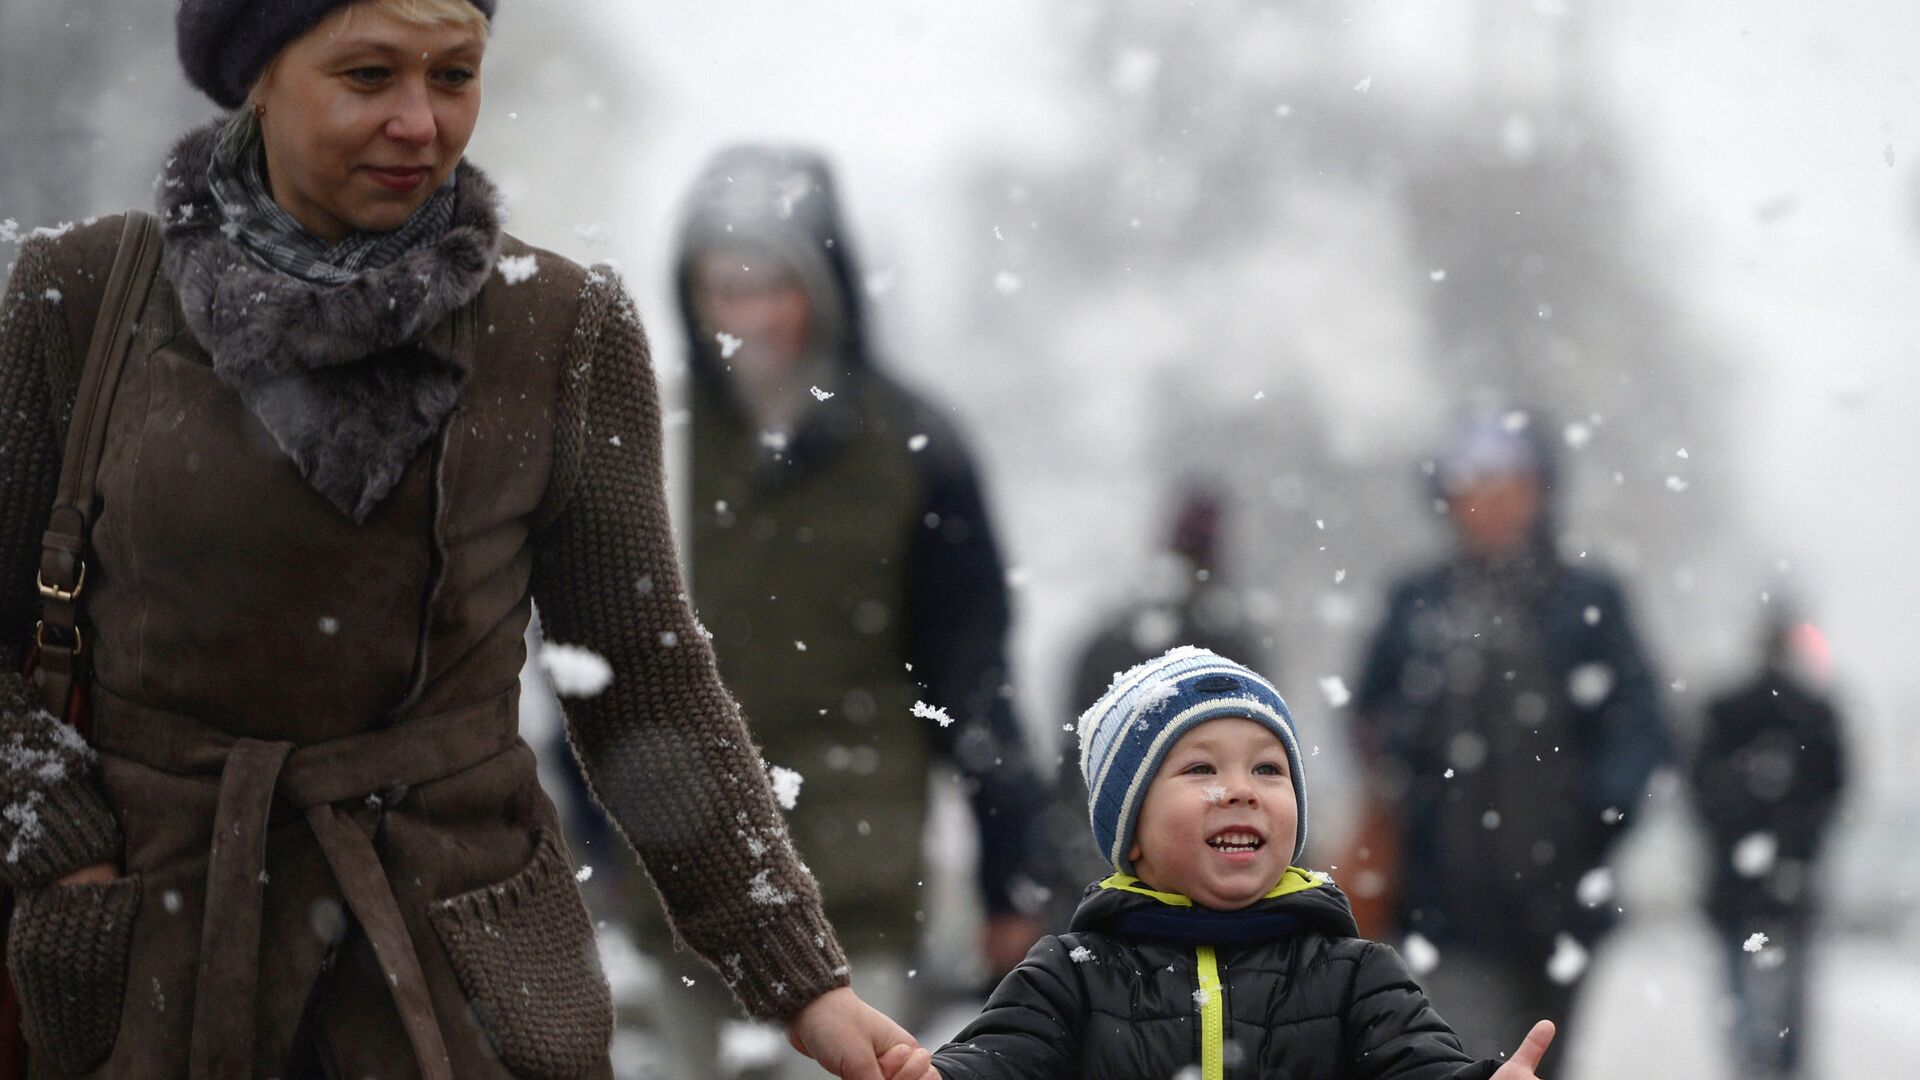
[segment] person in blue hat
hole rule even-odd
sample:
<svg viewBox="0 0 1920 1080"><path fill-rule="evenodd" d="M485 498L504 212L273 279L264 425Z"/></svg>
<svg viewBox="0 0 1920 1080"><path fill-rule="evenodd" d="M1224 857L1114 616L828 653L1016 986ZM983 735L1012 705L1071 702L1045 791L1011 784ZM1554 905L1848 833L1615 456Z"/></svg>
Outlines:
<svg viewBox="0 0 1920 1080"><path fill-rule="evenodd" d="M1540 1014L1563 1024L1574 1006L1588 957L1613 923L1608 854L1641 814L1650 773L1670 752L1658 678L1640 642L1622 583L1593 559L1567 560L1556 549L1557 466L1548 425L1523 410L1466 417L1434 462L1427 496L1440 501L1452 532L1451 551L1393 586L1354 694L1356 733L1371 774L1368 789L1399 848L1389 922L1371 933L1423 938L1440 956L1422 980L1474 1053L1487 1053L1510 1043Z"/></svg>
<svg viewBox="0 0 1920 1080"><path fill-rule="evenodd" d="M1300 867L1308 815L1303 760L1292 716L1276 689L1256 672L1207 650L1185 645L1122 673L1080 720L1081 758L1094 840L1114 873L1089 888L1067 933L1042 939L993 993L982 1014L932 1058L943 1079L1281 1076L1527 1080L1554 1035L1551 1024L1538 1024L1508 1062L1471 1059L1391 949L1359 937L1346 898L1326 875Z"/></svg>

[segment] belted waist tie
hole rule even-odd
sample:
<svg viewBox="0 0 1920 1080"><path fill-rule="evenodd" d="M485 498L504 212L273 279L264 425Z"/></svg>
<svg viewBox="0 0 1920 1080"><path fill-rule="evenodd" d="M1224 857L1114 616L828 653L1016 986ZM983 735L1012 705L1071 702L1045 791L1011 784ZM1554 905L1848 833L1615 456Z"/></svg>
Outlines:
<svg viewBox="0 0 1920 1080"><path fill-rule="evenodd" d="M220 783L212 835L190 1047L191 1080L247 1080L251 1078L267 834L274 797L302 810L346 900L378 958L424 1080L453 1080L451 1065L417 954L372 840L338 804L365 802L370 796L443 778L482 763L517 744L517 687L485 703L424 718L404 720L384 729L306 746L237 737L201 720L140 705L94 687L94 744L103 753L169 772L218 774Z"/></svg>

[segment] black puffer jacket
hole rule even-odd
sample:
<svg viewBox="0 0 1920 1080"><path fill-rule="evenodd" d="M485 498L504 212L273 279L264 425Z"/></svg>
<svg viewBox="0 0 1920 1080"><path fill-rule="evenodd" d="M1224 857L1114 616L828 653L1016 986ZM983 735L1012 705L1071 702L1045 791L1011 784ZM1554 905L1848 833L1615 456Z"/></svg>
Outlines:
<svg viewBox="0 0 1920 1080"><path fill-rule="evenodd" d="M1418 1080L1487 1080L1499 1063L1469 1059L1453 1032L1433 1010L1395 952L1358 936L1347 900L1334 885L1293 867L1269 896L1239 912L1217 912L1196 906L1185 896L1153 891L1134 878L1116 874L1090 889L1065 935L1045 937L995 990L983 1014L934 1056L943 1080L1164 1080L1197 1066L1200 1080L1335 1080L1339 1078Z"/></svg>

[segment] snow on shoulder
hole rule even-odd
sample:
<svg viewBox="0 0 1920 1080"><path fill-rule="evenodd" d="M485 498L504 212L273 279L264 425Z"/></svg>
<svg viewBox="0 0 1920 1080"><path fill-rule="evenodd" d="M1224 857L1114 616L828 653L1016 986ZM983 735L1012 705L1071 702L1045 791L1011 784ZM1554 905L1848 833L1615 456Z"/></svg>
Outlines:
<svg viewBox="0 0 1920 1080"><path fill-rule="evenodd" d="M534 277L538 272L537 259L533 254L520 256L504 256L499 259L495 266L508 285L517 285Z"/></svg>

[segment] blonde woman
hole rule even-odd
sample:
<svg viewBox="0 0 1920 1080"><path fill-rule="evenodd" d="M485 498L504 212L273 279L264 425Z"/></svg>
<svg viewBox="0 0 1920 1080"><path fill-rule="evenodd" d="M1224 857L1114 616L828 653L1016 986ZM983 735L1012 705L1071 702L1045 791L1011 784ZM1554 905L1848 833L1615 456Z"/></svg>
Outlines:
<svg viewBox="0 0 1920 1080"><path fill-rule="evenodd" d="M495 0L183 0L177 17L180 57L191 81L233 114L178 141L158 185L162 257L138 311L99 317L126 218L113 217L20 245L0 320L0 871L17 891L7 948L35 1077L608 1077L611 1009L573 867L514 720L523 631L536 600L550 638L597 652L613 669L605 692L569 706L571 739L595 792L657 882L681 939L712 961L749 1015L786 1022L794 1044L843 1077L924 1076L926 1052L847 989L848 969L680 584L662 488L658 405L643 332L619 282L503 234L493 185L462 156L481 113L481 76ZM83 543L45 540L74 409L97 326L132 334L123 370L110 399ZM87 739L43 707L46 673L78 657L92 724ZM76 635L36 625L45 598L85 612Z"/></svg>

